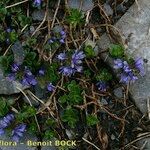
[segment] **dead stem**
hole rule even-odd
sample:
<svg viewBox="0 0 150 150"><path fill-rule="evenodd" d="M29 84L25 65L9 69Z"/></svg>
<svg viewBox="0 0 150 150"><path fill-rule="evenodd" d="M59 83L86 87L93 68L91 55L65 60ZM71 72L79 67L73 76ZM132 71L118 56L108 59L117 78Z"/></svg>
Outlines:
<svg viewBox="0 0 150 150"><path fill-rule="evenodd" d="M25 0L20 2L4 7L7 9L18 5L19 5L29 1L30 0Z"/></svg>
<svg viewBox="0 0 150 150"><path fill-rule="evenodd" d="M99 148L93 143L82 137L83 140L89 144L93 146L98 150L102 150Z"/></svg>

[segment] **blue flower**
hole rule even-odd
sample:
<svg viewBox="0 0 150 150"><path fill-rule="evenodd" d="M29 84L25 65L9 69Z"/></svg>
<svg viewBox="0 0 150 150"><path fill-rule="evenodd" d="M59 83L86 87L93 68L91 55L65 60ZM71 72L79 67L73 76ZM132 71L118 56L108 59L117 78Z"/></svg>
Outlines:
<svg viewBox="0 0 150 150"><path fill-rule="evenodd" d="M66 76L70 76L74 74L75 73L75 69L71 68L73 67L67 66L62 66L61 68L60 66L59 72Z"/></svg>
<svg viewBox="0 0 150 150"><path fill-rule="evenodd" d="M14 115L12 114L8 114L4 117L2 117L4 118L0 120L0 129L3 129L8 127L14 119Z"/></svg>
<svg viewBox="0 0 150 150"><path fill-rule="evenodd" d="M49 83L47 86L47 90L51 92L55 90L55 86L53 85L51 84L53 83Z"/></svg>
<svg viewBox="0 0 150 150"><path fill-rule="evenodd" d="M23 133L24 133L26 129L26 125L24 124L19 124L19 126L18 124L12 132L12 140L16 142L19 142L20 138L23 137Z"/></svg>
<svg viewBox="0 0 150 150"><path fill-rule="evenodd" d="M63 61L63 60L67 59L67 57L65 53L65 52L61 53L57 56L58 59Z"/></svg>
<svg viewBox="0 0 150 150"><path fill-rule="evenodd" d="M0 129L0 135L3 135L5 133L4 129Z"/></svg>
<svg viewBox="0 0 150 150"><path fill-rule="evenodd" d="M34 0L34 2L33 3L35 7L39 7L41 5L42 1L40 0Z"/></svg>
<svg viewBox="0 0 150 150"><path fill-rule="evenodd" d="M0 135L3 135L5 133L4 129L8 127L14 119L14 115L12 114L8 114L0 120Z"/></svg>
<svg viewBox="0 0 150 150"><path fill-rule="evenodd" d="M12 64L11 68L12 72L16 72L19 71L19 65L17 63L13 63L15 64Z"/></svg>
<svg viewBox="0 0 150 150"><path fill-rule="evenodd" d="M28 68L25 68L24 74L25 73L24 77L21 83L26 86L33 85L33 86L37 84L37 80L36 80L34 75L32 73Z"/></svg>
<svg viewBox="0 0 150 150"><path fill-rule="evenodd" d="M51 39L49 39L48 42L50 44L55 42Z"/></svg>
<svg viewBox="0 0 150 150"><path fill-rule="evenodd" d="M114 69L119 69L123 68L124 64L122 60L121 59L118 59L114 60Z"/></svg>
<svg viewBox="0 0 150 150"><path fill-rule="evenodd" d="M82 63L82 59L86 58L85 57L85 53L84 55L83 51L80 51L76 50L74 54L72 56L72 65L78 65Z"/></svg>
<svg viewBox="0 0 150 150"><path fill-rule="evenodd" d="M131 72L129 74L123 73L122 72L120 82L127 84L130 82L134 82L139 78L136 76Z"/></svg>
<svg viewBox="0 0 150 150"><path fill-rule="evenodd" d="M7 28L6 31L7 32L9 33L13 30L11 28Z"/></svg>
<svg viewBox="0 0 150 150"><path fill-rule="evenodd" d="M43 76L45 74L45 70L41 68L38 72L39 74L39 75Z"/></svg>
<svg viewBox="0 0 150 150"><path fill-rule="evenodd" d="M37 84L37 81L33 75L32 76L26 77L24 77L23 81L22 79L22 84L27 86L32 85L33 85L33 86Z"/></svg>
<svg viewBox="0 0 150 150"><path fill-rule="evenodd" d="M100 81L95 85L99 88L97 89L101 91L106 91L108 86L106 83L107 82L101 81Z"/></svg>
<svg viewBox="0 0 150 150"><path fill-rule="evenodd" d="M15 74L16 73L12 73L8 74L9 75L5 78L9 81L14 81L16 79Z"/></svg>
<svg viewBox="0 0 150 150"><path fill-rule="evenodd" d="M145 75L144 62L142 58L137 58L135 61L135 68L139 71L141 76L144 76Z"/></svg>
<svg viewBox="0 0 150 150"><path fill-rule="evenodd" d="M64 43L65 43L64 39L60 39L59 42L63 44Z"/></svg>
<svg viewBox="0 0 150 150"><path fill-rule="evenodd" d="M65 39L66 37L66 32L62 30L60 33L61 37L61 39Z"/></svg>

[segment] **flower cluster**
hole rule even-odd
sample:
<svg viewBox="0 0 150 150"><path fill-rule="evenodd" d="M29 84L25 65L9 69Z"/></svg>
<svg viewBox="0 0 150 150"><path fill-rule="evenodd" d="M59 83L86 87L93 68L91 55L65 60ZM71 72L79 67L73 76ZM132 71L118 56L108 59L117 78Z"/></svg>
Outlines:
<svg viewBox="0 0 150 150"><path fill-rule="evenodd" d="M59 72L66 76L70 76L77 72L82 72L83 68L82 65L82 61L85 57L85 53L84 55L83 51L76 50L72 55L71 60L71 64L69 65L60 67ZM60 53L57 57L58 59L62 61L66 59L67 59L67 57L65 53Z"/></svg>
<svg viewBox="0 0 150 150"><path fill-rule="evenodd" d="M14 119L14 115L12 114L8 114L4 117L2 117L4 118L0 120L0 135L4 134L4 129L8 127Z"/></svg>
<svg viewBox="0 0 150 150"><path fill-rule="evenodd" d="M40 7L42 2L42 0L34 0L33 5L36 7Z"/></svg>
<svg viewBox="0 0 150 150"><path fill-rule="evenodd" d="M37 81L35 77L32 73L27 67L24 72L24 78L23 76L22 84L27 86L32 85L30 86L34 85L33 86L37 84Z"/></svg>
<svg viewBox="0 0 150 150"><path fill-rule="evenodd" d="M12 132L12 140L18 142L19 142L20 138L23 137L23 133L24 133L26 129L26 125L24 124L20 124L16 126Z"/></svg>
<svg viewBox="0 0 150 150"><path fill-rule="evenodd" d="M139 58L135 60L132 69L131 66L127 63L129 62L119 59L114 60L114 69L119 69L121 70L120 81L120 82L124 83L128 84L127 83L136 81L138 78L136 74L135 75L135 71L138 71L141 76L144 76L145 74L143 63L144 65L144 63L142 58Z"/></svg>
<svg viewBox="0 0 150 150"><path fill-rule="evenodd" d="M25 66L23 78L22 77L21 84L24 86L35 86L38 82L35 75L34 76L30 69ZM13 63L11 66L11 71L12 71L9 75L8 73L7 79L10 81L14 81L16 78L17 74L20 70L21 66L16 63ZM52 85L52 83L48 83L47 86L47 90L51 92L54 91L55 87L56 86ZM40 75L40 77L45 75L45 70L46 69L42 68L40 70L39 68L38 75L39 77Z"/></svg>
<svg viewBox="0 0 150 150"><path fill-rule="evenodd" d="M66 33L63 29L62 31L60 31L58 36L54 36L49 39L48 42L50 44L56 42L63 43L61 44L65 43Z"/></svg>
<svg viewBox="0 0 150 150"><path fill-rule="evenodd" d="M11 125L11 124L14 120L14 118L15 118L13 114L8 114L0 120L0 135L3 135L5 133L4 129ZM24 132L25 132L26 126L25 124L20 124L16 126L12 132L12 140L18 142L21 137L22 137Z"/></svg>

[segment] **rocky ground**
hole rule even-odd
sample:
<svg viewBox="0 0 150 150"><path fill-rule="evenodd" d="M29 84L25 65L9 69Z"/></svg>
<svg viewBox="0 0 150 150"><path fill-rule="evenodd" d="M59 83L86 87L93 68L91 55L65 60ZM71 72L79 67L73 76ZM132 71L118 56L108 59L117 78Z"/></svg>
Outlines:
<svg viewBox="0 0 150 150"><path fill-rule="evenodd" d="M8 112L13 112L17 121L13 124L25 123L28 127L26 132L19 142L25 144L19 144L16 146L0 146L1 150L24 150L51 150L60 149L64 150L71 149L92 150L96 149L111 150L131 149L150 150L150 127L149 123L150 115L150 95L149 90L150 76L149 71L150 65L149 60L150 54L149 50L150 46L149 42L150 18L150 0L126 1L115 2L110 0L97 2L98 1L84 0L81 6L80 1L68 1L67 7L75 9L79 8L85 15L85 20L84 25L78 26L74 28L68 25L65 21L64 3L59 1L55 2L48 6L45 0L41 9L36 9L27 15L31 15L33 21L24 33L25 25L21 31L17 30L20 35L20 39L12 42L6 46L5 42L1 42L1 54L8 56L10 49L15 63L23 66L26 60L25 45L25 39L32 35L41 42L34 45L34 41L28 48L36 50L37 56L44 60L44 67L46 66L45 62L51 64L51 53L46 52L41 48L46 42L48 36L47 31L55 30L59 31L64 28L68 35L66 40L63 44L58 46L57 51L61 52L64 48L66 53L71 49L86 47L87 42L95 53L91 58L91 50L90 56L86 52L86 58L83 63L83 67L87 69L85 74L76 74L70 77L61 76L61 79L52 83L57 83L58 91L49 91L53 93L48 93L40 80L37 75L38 84L33 86L29 85L22 85L19 79L10 82L2 66L0 70L0 92L2 99L7 100ZM125 49L126 56L135 58L142 57L144 61L145 75L141 77L134 83L123 84L119 82L118 72L114 68L114 58L110 57L108 50L113 43L122 45ZM25 145L27 140L35 141L60 140L77 140L77 147L56 147L55 145L42 147L40 146L30 146ZM83 101L75 103L74 100L70 105L70 101L60 98L64 93L69 93L75 89L79 89L79 94L81 89L85 89L82 91ZM24 104L31 107L30 112L34 114L19 121L19 114L24 114L28 112L22 112ZM101 86L97 89L95 82L98 78L102 80L102 78L109 82L109 88L102 91L105 88ZM4 141L11 141L10 134L2 135L0 139ZM102 71L104 75L94 76L99 72L96 70L103 70L104 67L108 72ZM63 116L68 107L70 116L67 114L65 120ZM9 3L6 7L16 7ZM51 22L51 28L48 27L47 22ZM47 125L48 119L54 119ZM47 21L44 25L45 19L46 15ZM6 25L2 21L1 26ZM45 82L50 79L44 78ZM57 53L54 48L54 55ZM1 119L5 116L2 113ZM75 100L80 98L80 94ZM49 133L47 138L45 133ZM56 62L55 57L52 61ZM50 75L51 73L56 70L51 70ZM76 113L72 113L74 109ZM30 126L33 122L34 126ZM34 113L34 108L37 111ZM23 4L16 4L19 6ZM109 80L110 77L114 79ZM59 102L61 100L65 102ZM46 131L52 131L50 133ZM26 0L23 5L27 2Z"/></svg>

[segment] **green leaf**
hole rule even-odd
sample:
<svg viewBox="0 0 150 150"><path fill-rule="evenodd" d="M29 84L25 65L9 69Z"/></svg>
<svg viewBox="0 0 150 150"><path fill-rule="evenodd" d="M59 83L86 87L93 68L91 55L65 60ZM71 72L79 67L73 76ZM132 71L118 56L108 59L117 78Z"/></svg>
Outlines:
<svg viewBox="0 0 150 150"><path fill-rule="evenodd" d="M96 56L95 52L91 45L87 45L84 50L87 57L92 57Z"/></svg>
<svg viewBox="0 0 150 150"><path fill-rule="evenodd" d="M6 100L1 97L0 98L0 117L1 117L7 114L9 110L8 105L7 106Z"/></svg>
<svg viewBox="0 0 150 150"><path fill-rule="evenodd" d="M6 13L7 15L7 10L4 6L0 5L0 19L2 22L5 18Z"/></svg>
<svg viewBox="0 0 150 150"><path fill-rule="evenodd" d="M96 116L92 115L88 115L86 118L87 124L88 126L92 126L97 124L99 121Z"/></svg>
<svg viewBox="0 0 150 150"><path fill-rule="evenodd" d="M109 48L109 52L112 57L116 58L120 58L124 56L124 53L125 49L122 45L112 44Z"/></svg>
<svg viewBox="0 0 150 150"><path fill-rule="evenodd" d="M84 16L82 15L82 11L81 13L78 9L71 9L70 11L70 15L66 17L66 19L67 23L68 23L74 27L75 29L77 25L79 25L83 24L85 20L84 21Z"/></svg>
<svg viewBox="0 0 150 150"><path fill-rule="evenodd" d="M44 139L49 140L54 139L52 138L56 137L56 133L52 130L48 130L45 132Z"/></svg>
<svg viewBox="0 0 150 150"><path fill-rule="evenodd" d="M108 70L104 68L103 70L96 75L96 80L99 81L108 81L112 80L112 75Z"/></svg>
<svg viewBox="0 0 150 150"><path fill-rule="evenodd" d="M36 116L36 109L34 107L30 106L25 106L27 107L24 107L22 111L18 113L16 117L18 121L22 121L21 122L24 120L34 116L35 114Z"/></svg>
<svg viewBox="0 0 150 150"><path fill-rule="evenodd" d="M65 94L59 98L59 100L62 104L67 102L68 100L68 95Z"/></svg>
<svg viewBox="0 0 150 150"><path fill-rule="evenodd" d="M10 56L0 56L0 65L4 72L5 73L7 73L8 72L13 61L13 55L8 55Z"/></svg>
<svg viewBox="0 0 150 150"><path fill-rule="evenodd" d="M68 123L68 125L72 128L74 128L76 124L79 120L78 115L78 113L75 109L69 108L65 110L63 116L62 117L62 121Z"/></svg>
<svg viewBox="0 0 150 150"><path fill-rule="evenodd" d="M16 32L14 31L13 31L9 33L9 37L11 42L15 42L18 38L18 36Z"/></svg>

